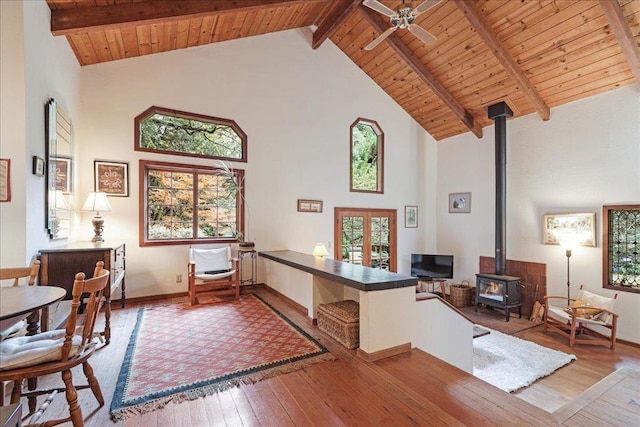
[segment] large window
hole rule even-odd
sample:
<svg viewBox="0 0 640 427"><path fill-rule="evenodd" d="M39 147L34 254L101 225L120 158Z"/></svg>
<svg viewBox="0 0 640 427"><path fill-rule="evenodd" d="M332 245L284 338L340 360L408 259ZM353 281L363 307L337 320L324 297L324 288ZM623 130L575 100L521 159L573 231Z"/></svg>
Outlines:
<svg viewBox="0 0 640 427"><path fill-rule="evenodd" d="M640 205L610 205L603 208L603 286L607 288L640 293Z"/></svg>
<svg viewBox="0 0 640 427"><path fill-rule="evenodd" d="M353 192L360 192L383 193L383 169L384 149L383 132L377 123L371 120L359 118L351 125L350 132L350 190Z"/></svg>
<svg viewBox="0 0 640 427"><path fill-rule="evenodd" d="M247 162L247 136L237 124L232 120L173 110L155 106L150 108L135 118L135 150L140 151L147 151L196 157L200 157Z"/></svg>
<svg viewBox="0 0 640 427"><path fill-rule="evenodd" d="M140 245L228 242L237 241L244 230L244 171L236 169L229 169L140 160L140 195L141 199L140 220Z"/></svg>

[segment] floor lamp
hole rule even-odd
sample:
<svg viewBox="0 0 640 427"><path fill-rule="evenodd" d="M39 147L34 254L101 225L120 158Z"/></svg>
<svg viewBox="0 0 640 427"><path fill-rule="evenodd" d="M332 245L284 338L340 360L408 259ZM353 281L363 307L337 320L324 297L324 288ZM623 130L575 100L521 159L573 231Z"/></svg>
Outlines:
<svg viewBox="0 0 640 427"><path fill-rule="evenodd" d="M570 258L572 254L572 251L575 245L573 241L566 240L560 242L561 246L565 249L565 252L567 260L567 305L570 305Z"/></svg>

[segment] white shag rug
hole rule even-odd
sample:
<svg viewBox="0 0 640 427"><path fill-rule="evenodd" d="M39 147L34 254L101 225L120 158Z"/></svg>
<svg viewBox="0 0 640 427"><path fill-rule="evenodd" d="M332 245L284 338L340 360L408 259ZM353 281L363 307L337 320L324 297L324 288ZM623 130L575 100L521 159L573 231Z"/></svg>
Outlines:
<svg viewBox="0 0 640 427"><path fill-rule="evenodd" d="M490 334L474 339L473 375L507 392L512 392L531 384L538 379L549 375L577 358L575 355L555 350L487 328L482 328L490 330Z"/></svg>

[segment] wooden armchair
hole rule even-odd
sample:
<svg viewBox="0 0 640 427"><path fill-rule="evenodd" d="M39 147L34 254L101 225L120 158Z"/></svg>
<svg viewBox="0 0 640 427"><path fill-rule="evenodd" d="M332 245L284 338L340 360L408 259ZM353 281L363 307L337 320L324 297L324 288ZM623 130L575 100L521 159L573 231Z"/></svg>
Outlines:
<svg viewBox="0 0 640 427"><path fill-rule="evenodd" d="M581 286L576 298L570 300L570 305L566 306L567 298L559 296L544 296L544 332L551 331L558 333L569 339L569 346L572 347L576 344L603 345L615 350L617 321L619 316L612 312L616 300L617 294L612 298L604 297L585 290ZM552 302L565 303L563 307L551 305ZM610 331L605 334L606 329Z"/></svg>
<svg viewBox="0 0 640 427"><path fill-rule="evenodd" d="M96 344L92 339L96 320L104 299L103 294L109 280L109 271L103 269L104 263L100 261L97 277L85 280L84 273L76 273L72 294L71 312L64 330L53 330L30 336L10 338L0 342L0 381L13 381L14 385L11 397L11 403L17 403L23 395L28 398L30 413L34 413L37 405L37 397L44 394L48 395L55 391L65 391L70 413L70 417L45 422L48 427L70 421L74 427L83 426L83 419L76 390L90 388L100 406L104 406L104 399L98 382L88 361L95 349ZM64 388L45 390L23 391L23 379L31 379L59 372L61 373ZM89 384L77 386L73 384L71 368L80 364ZM84 324L77 326L78 310L83 293L85 297L85 309Z"/></svg>
<svg viewBox="0 0 640 427"><path fill-rule="evenodd" d="M0 269L0 280L13 280L12 286L19 286L21 281L25 282L29 286L33 286L37 279L40 268L40 260L35 260L31 266L11 268L4 268ZM0 341L22 330L26 326L26 321L23 320L0 332ZM36 331L29 331L34 333Z"/></svg>
<svg viewBox="0 0 640 427"><path fill-rule="evenodd" d="M231 250L230 246L219 248L214 248L202 249L190 248L190 259L188 267L189 299L191 305L198 304L198 300L197 295L205 292L215 295L233 295L237 301L240 293L239 272L239 260L231 257Z"/></svg>

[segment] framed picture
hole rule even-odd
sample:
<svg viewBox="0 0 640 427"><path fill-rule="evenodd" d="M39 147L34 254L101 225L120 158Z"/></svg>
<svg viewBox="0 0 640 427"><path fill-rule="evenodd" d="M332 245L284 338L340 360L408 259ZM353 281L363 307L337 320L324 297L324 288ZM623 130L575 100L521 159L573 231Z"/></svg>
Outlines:
<svg viewBox="0 0 640 427"><path fill-rule="evenodd" d="M66 194L71 193L72 185L72 159L67 157L62 157L51 157L49 166L55 174L55 182L52 184L53 190L61 191Z"/></svg>
<svg viewBox="0 0 640 427"><path fill-rule="evenodd" d="M543 238L545 244L561 244L564 242L570 242L573 244L581 246L596 246L595 227L595 213L571 213L567 214L545 214L543 222L544 234Z"/></svg>
<svg viewBox="0 0 640 427"><path fill-rule="evenodd" d="M404 213L405 215L405 225L404 223L405 228L417 228L418 224L418 207L416 206L406 206L404 207L405 211Z"/></svg>
<svg viewBox="0 0 640 427"><path fill-rule="evenodd" d="M0 202L7 202L11 201L10 173L10 159L0 159Z"/></svg>
<svg viewBox="0 0 640 427"><path fill-rule="evenodd" d="M32 173L37 176L44 176L45 174L45 162L43 158L37 156L33 156Z"/></svg>
<svg viewBox="0 0 640 427"><path fill-rule="evenodd" d="M449 193L449 213L470 213L471 207L471 192L467 193Z"/></svg>
<svg viewBox="0 0 640 427"><path fill-rule="evenodd" d="M297 204L297 212L306 212L321 213L323 208L323 202L319 200L314 200L298 199Z"/></svg>
<svg viewBox="0 0 640 427"><path fill-rule="evenodd" d="M129 197L128 168L128 163L124 162L104 161L94 160L94 177L95 191L100 192L105 192L108 196Z"/></svg>

